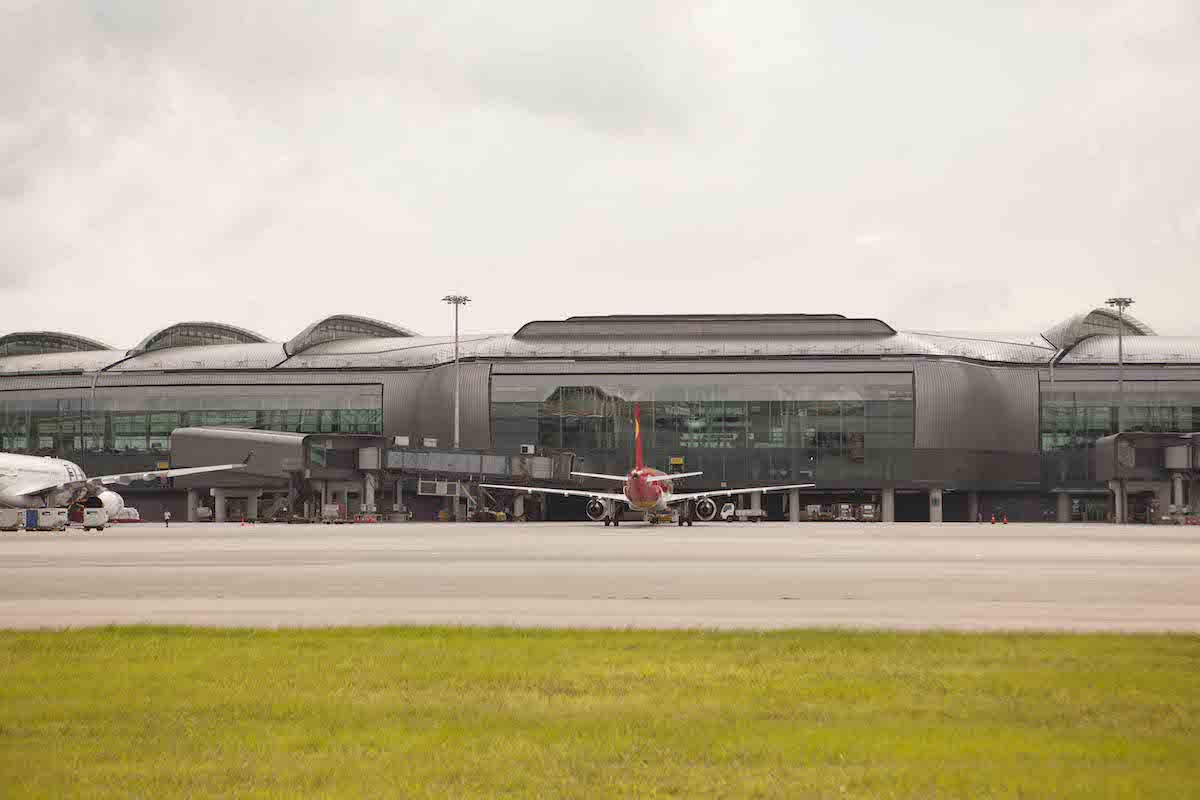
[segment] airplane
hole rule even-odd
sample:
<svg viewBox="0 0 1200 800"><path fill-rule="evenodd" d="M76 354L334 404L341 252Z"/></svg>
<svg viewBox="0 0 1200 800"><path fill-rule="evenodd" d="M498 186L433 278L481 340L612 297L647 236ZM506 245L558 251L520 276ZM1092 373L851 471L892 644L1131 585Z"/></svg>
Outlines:
<svg viewBox="0 0 1200 800"><path fill-rule="evenodd" d="M635 465L626 476L571 471L575 476L619 482L623 484L621 493L581 490L493 484L479 484L484 488L512 490L522 492L584 497L590 498L585 510L591 521L603 521L606 526L620 524L620 512L623 506L646 512L648 516L666 511L670 506L680 503L687 503L686 512L678 515L678 525L692 525L691 501L695 501L695 517L705 522L713 520L717 514L717 507L712 498L761 492L768 492L813 487L813 483L714 490L699 492L674 494L672 481L682 478L698 476L703 472L694 472L670 474L645 466L640 425L640 404L635 404L634 414L635 436Z"/></svg>
<svg viewBox="0 0 1200 800"><path fill-rule="evenodd" d="M253 452L242 463L137 472L93 477L89 478L79 466L69 461L48 456L40 457L9 453L0 453L0 507L19 508L65 507L79 502L89 508L103 508L109 521L114 520L125 505L121 495L106 488L112 484L128 485L133 482L212 472L245 469Z"/></svg>

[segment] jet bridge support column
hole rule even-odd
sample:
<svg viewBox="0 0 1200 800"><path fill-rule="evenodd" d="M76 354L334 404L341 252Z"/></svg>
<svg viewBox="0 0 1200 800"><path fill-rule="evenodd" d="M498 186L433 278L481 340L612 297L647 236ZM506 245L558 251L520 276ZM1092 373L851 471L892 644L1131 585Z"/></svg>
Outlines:
<svg viewBox="0 0 1200 800"><path fill-rule="evenodd" d="M368 513L374 513L376 510L376 484L377 476L373 474L369 473L364 477L363 492L363 510Z"/></svg>
<svg viewBox="0 0 1200 800"><path fill-rule="evenodd" d="M882 521L886 523L895 523L895 491L894 487L883 487L881 493Z"/></svg>
<svg viewBox="0 0 1200 800"><path fill-rule="evenodd" d="M929 514L931 523L939 523L943 522L943 509L942 505L943 495L943 491L941 487L930 487L929 492Z"/></svg>
<svg viewBox="0 0 1200 800"><path fill-rule="evenodd" d="M221 488L214 488L209 491L214 500L214 521L219 523L228 521L227 520L226 490Z"/></svg>
<svg viewBox="0 0 1200 800"><path fill-rule="evenodd" d="M259 500L263 490L253 490L248 493L246 511L246 518L250 520L257 520L258 516Z"/></svg>
<svg viewBox="0 0 1200 800"><path fill-rule="evenodd" d="M796 488L790 490L788 499L789 519L790 522L797 523L800 521L800 490Z"/></svg>
<svg viewBox="0 0 1200 800"><path fill-rule="evenodd" d="M979 492L975 490L968 491L968 521L973 523L977 521L979 517Z"/></svg>
<svg viewBox="0 0 1200 800"><path fill-rule="evenodd" d="M197 522L198 520L199 491L195 489L189 489L187 493L187 522Z"/></svg>
<svg viewBox="0 0 1200 800"><path fill-rule="evenodd" d="M751 510L755 512L761 512L762 508L762 500L763 492L752 492L750 495Z"/></svg>

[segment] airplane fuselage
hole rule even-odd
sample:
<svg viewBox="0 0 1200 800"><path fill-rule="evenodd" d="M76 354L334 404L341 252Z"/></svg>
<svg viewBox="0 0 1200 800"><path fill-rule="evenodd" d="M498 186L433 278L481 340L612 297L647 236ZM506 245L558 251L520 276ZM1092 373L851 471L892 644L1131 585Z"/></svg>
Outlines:
<svg viewBox="0 0 1200 800"><path fill-rule="evenodd" d="M647 477L666 474L656 469L648 467L635 468L629 471L623 490L630 508L643 511L662 511L667 509L672 489L671 483L667 481L647 481Z"/></svg>
<svg viewBox="0 0 1200 800"><path fill-rule="evenodd" d="M20 487L32 478L45 479L47 483L66 483L85 480L87 476L78 465L66 460L50 457L40 457L9 453L0 453L0 507L33 508L47 506L65 506L86 496L88 491L83 488L64 491L48 498L11 493L9 489Z"/></svg>

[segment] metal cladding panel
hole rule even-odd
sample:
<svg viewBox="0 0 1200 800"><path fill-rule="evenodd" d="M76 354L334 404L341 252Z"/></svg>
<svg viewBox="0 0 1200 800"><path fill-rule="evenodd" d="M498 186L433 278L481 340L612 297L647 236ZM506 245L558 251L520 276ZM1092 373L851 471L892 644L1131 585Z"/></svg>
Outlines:
<svg viewBox="0 0 1200 800"><path fill-rule="evenodd" d="M390 337L392 338L337 340L317 344L293 356L279 366L284 369L345 369L349 368L370 369L423 368L452 362L454 356L453 337ZM460 352L463 358L474 358L476 346L494 337L486 336L460 337Z"/></svg>
<svg viewBox="0 0 1200 800"><path fill-rule="evenodd" d="M959 362L939 361L918 361L915 366L915 400L914 447L920 450L957 451L1036 452L1039 446L1039 386L1037 369L995 368Z"/></svg>
<svg viewBox="0 0 1200 800"><path fill-rule="evenodd" d="M56 391L61 392L65 390L91 390L93 377L89 375L64 375L44 374L29 376L16 376L12 377L0 376L0 392Z"/></svg>
<svg viewBox="0 0 1200 800"><path fill-rule="evenodd" d="M490 393L490 365L485 363L461 364L460 407L460 423L461 447L485 449L491 447ZM437 437L441 446L450 446L453 442L455 367L451 364L429 371L421 390L419 410L419 435Z"/></svg>
<svg viewBox="0 0 1200 800"><path fill-rule="evenodd" d="M173 479L178 488L245 486L250 485L286 485L287 472L304 468L304 441L307 434L223 428L180 428L171 433L171 464L175 468L241 462L253 451L245 470L207 473Z"/></svg>
<svg viewBox="0 0 1200 800"><path fill-rule="evenodd" d="M848 360L834 361L812 360L795 361L699 360L675 361L557 361L553 360L514 362L498 362L493 365L493 375L572 375L576 374L591 375L615 374L620 375L649 374L746 374L865 373L911 373L914 365L911 359L900 358L883 360Z"/></svg>
<svg viewBox="0 0 1200 800"><path fill-rule="evenodd" d="M397 373L381 373L373 377L383 385L383 431L388 442L393 441L393 437L403 435L412 437L420 435L420 415L422 391L428 372L423 370Z"/></svg>
<svg viewBox="0 0 1200 800"><path fill-rule="evenodd" d="M292 385L382 384L387 374L334 371L312 372L270 370L268 371L228 372L140 372L121 373L109 372L100 373L97 379L97 387L179 386L192 385L204 386L213 385L287 386Z"/></svg>
<svg viewBox="0 0 1200 800"><path fill-rule="evenodd" d="M0 376L23 374L34 375L38 374L72 372L92 372L103 369L125 357L125 351L103 350L34 354L0 358Z"/></svg>
<svg viewBox="0 0 1200 800"><path fill-rule="evenodd" d="M476 344L463 356L483 359L622 359L823 358L827 359L941 356L980 361L1025 364L1047 364L1056 352L1049 346L902 332L887 336L818 336L787 338L753 337L680 339L644 337L592 337L584 338L542 337L521 341L511 338L496 337Z"/></svg>
<svg viewBox="0 0 1200 800"><path fill-rule="evenodd" d="M815 336L887 336L896 333L888 324L876 319L850 319L836 315L666 315L636 316L619 315L606 317L574 317L566 320L529 322L515 333L513 338L521 340L544 338L644 338L725 339L745 336L754 337L789 338Z"/></svg>
<svg viewBox="0 0 1200 800"><path fill-rule="evenodd" d="M1123 359L1126 364L1159 364L1200 365L1200 337L1188 336L1124 336L1123 341ZM1118 364L1118 337L1114 335L1091 336L1082 341L1066 354L1059 363L1065 365Z"/></svg>
<svg viewBox="0 0 1200 800"><path fill-rule="evenodd" d="M202 370L265 370L273 368L286 358L282 344L271 342L219 345L182 346L150 351L130 357L106 370L112 372Z"/></svg>

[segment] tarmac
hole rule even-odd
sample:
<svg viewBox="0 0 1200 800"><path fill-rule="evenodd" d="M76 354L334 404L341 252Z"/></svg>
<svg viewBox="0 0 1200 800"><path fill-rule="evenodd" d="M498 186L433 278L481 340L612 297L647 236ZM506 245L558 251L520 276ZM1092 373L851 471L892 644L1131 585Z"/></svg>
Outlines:
<svg viewBox="0 0 1200 800"><path fill-rule="evenodd" d="M101 533L0 533L0 627L19 628L155 623L264 627L412 624L641 628L758 628L831 627L904 629L1122 631L1200 631L1200 528L1175 526L784 523L744 524L713 523L687 528L630 524L611 529L592 523L327 525L147 524L110 527Z"/></svg>

